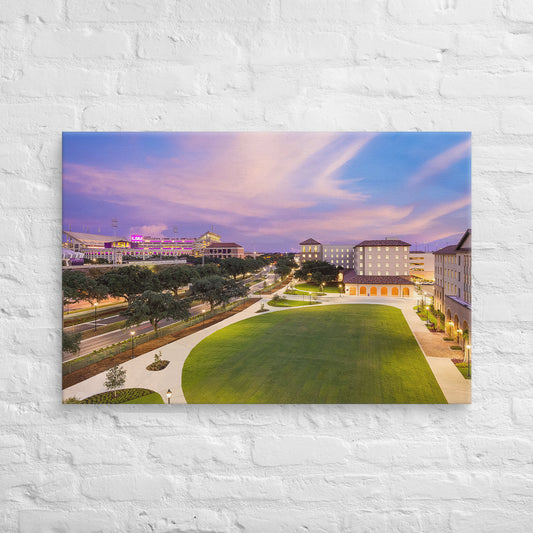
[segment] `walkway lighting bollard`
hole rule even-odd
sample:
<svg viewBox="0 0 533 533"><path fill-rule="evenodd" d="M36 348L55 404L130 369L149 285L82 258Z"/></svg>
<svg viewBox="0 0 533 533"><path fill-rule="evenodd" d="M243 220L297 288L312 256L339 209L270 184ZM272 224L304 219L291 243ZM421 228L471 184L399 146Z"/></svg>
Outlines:
<svg viewBox="0 0 533 533"><path fill-rule="evenodd" d="M131 343L131 359L135 358L134 357L134 337L135 331L130 331Z"/></svg>
<svg viewBox="0 0 533 533"><path fill-rule="evenodd" d="M172 392L169 388L166 394L167 396L167 403L170 404L171 394L172 396Z"/></svg>
<svg viewBox="0 0 533 533"><path fill-rule="evenodd" d="M205 315L206 317L205 313L206 313L205 309L202 309L203 319L203 328L205 328Z"/></svg>
<svg viewBox="0 0 533 533"><path fill-rule="evenodd" d="M341 298L342 296L342 284L339 284L338 286L339 288L339 292Z"/></svg>

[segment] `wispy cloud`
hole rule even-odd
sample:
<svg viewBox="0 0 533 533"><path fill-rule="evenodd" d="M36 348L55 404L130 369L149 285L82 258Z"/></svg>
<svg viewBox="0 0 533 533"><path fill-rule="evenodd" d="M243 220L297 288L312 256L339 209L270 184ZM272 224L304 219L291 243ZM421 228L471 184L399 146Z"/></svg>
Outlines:
<svg viewBox="0 0 533 533"><path fill-rule="evenodd" d="M447 169L459 161L468 157L469 157L471 148L471 140L468 139L456 145L455 145L424 163L410 179L409 182L412 185L420 184L429 178Z"/></svg>

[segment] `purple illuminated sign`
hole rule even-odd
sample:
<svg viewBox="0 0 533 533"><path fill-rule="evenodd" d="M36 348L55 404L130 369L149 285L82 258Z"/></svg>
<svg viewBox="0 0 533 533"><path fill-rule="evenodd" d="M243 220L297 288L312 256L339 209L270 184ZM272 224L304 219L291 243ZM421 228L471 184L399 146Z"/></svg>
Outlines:
<svg viewBox="0 0 533 533"><path fill-rule="evenodd" d="M131 235L131 239L130 237L131 242L143 242L143 236L141 235Z"/></svg>

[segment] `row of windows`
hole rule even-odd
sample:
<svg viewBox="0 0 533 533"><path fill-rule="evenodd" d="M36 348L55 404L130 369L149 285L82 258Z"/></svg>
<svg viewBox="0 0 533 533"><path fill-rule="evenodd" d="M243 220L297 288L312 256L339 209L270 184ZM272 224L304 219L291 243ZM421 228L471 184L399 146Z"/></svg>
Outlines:
<svg viewBox="0 0 533 533"><path fill-rule="evenodd" d="M372 259L372 255L369 255L368 254L367 259L371 260ZM362 262L363 259L363 256L361 255L360 254L359 258ZM396 260L400 259L400 257L401 256L397 255L395 257ZM377 255L377 259L381 259L382 258L381 255ZM385 259L389 259L389 255L385 255ZM406 256L402 259L407 260Z"/></svg>
<svg viewBox="0 0 533 533"><path fill-rule="evenodd" d="M403 272L399 271L395 271L395 273L394 274L388 271L385 271L384 273L381 271L374 272L370 271L365 275L375 275L379 276L383 275L387 276L392 275L408 275L408 272L406 271Z"/></svg>
<svg viewBox="0 0 533 533"><path fill-rule="evenodd" d="M397 263L393 265L397 268L401 267L400 266L400 265L401 264ZM370 264L366 265L370 268L372 268L372 263L368 263ZM404 268L408 268L408 264L406 263L404 263ZM381 267L381 263L377 263L377 268ZM389 267L389 263L385 263L385 267ZM360 263L360 268L362 268L364 264L362 263Z"/></svg>
<svg viewBox="0 0 533 533"><path fill-rule="evenodd" d="M399 251L400 249L401 248L397 246L395 247L384 247L386 252L388 252L390 248L395 248L395 251ZM369 247L366 247L368 251L372 251L372 246L367 246ZM377 251L381 251L381 247L380 246L376 246L378 247L375 247ZM403 247L403 250L407 252L409 249L409 247ZM359 251L363 252L364 247L359 247Z"/></svg>

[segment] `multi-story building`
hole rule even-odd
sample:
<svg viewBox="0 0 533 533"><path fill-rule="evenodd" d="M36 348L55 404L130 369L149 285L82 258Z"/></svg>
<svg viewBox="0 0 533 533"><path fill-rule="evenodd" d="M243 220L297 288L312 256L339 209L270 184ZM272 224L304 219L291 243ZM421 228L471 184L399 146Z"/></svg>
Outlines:
<svg viewBox="0 0 533 533"><path fill-rule="evenodd" d="M435 278L434 267L435 264L433 252L414 251L410 251L409 256L409 269L411 277L416 280L417 279L425 281L433 282Z"/></svg>
<svg viewBox="0 0 533 533"><path fill-rule="evenodd" d="M322 244L315 240L310 238L300 243L300 258L302 263L308 261L322 261L323 259Z"/></svg>
<svg viewBox="0 0 533 533"><path fill-rule="evenodd" d="M336 266L340 266L345 269L354 269L354 247L353 242L349 244L323 244L322 247L323 261L325 261Z"/></svg>
<svg viewBox="0 0 533 533"><path fill-rule="evenodd" d="M355 245L354 252L354 262L355 266L354 270L360 275L373 276L409 276L409 254L410 244L398 239L384 239L382 240L365 240Z"/></svg>
<svg viewBox="0 0 533 533"><path fill-rule="evenodd" d="M205 248L205 257L208 257L222 259L230 257L244 258L244 248L238 244L234 243L222 243L220 242L211 244Z"/></svg>
<svg viewBox="0 0 533 533"><path fill-rule="evenodd" d="M462 237L457 245L451 245L434 252L435 262L435 282L434 307L445 314L447 327L451 335L457 335L460 331L464 333L469 331L471 323L471 231L469 228Z"/></svg>
<svg viewBox="0 0 533 533"><path fill-rule="evenodd" d="M207 231L199 237L195 239L193 247L193 254L197 257L204 255L205 249L211 244L219 243L221 239L221 236L211 231Z"/></svg>

